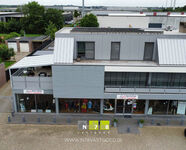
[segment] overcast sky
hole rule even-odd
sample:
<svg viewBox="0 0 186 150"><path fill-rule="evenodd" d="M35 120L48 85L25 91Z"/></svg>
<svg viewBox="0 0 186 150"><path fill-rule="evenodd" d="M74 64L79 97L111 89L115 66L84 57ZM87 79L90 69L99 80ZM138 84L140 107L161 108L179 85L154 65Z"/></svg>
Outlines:
<svg viewBox="0 0 186 150"><path fill-rule="evenodd" d="M94 6L139 6L137 7L141 6L156 7L161 7L166 5L166 1L169 7L171 3L171 1L175 1L174 0L85 0L85 5L89 6L93 5ZM37 1L43 5L81 5L82 0L34 0ZM33 0L0 0L0 5L6 4L11 5L17 5L24 4ZM182 6L186 5L186 0L177 0L176 5L177 6Z"/></svg>

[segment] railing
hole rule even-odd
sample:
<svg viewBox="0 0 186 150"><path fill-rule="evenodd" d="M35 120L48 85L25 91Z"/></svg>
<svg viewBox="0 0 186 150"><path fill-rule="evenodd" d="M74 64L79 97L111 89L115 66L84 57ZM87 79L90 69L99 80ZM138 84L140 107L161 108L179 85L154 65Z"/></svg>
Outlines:
<svg viewBox="0 0 186 150"><path fill-rule="evenodd" d="M40 90L38 89L46 90L53 89L52 84L52 77L41 77L35 76L31 77L25 76L12 76L12 88L15 89L29 89L38 90L36 89Z"/></svg>
<svg viewBox="0 0 186 150"><path fill-rule="evenodd" d="M168 94L168 93L172 94L176 93L174 94L185 94L186 92L186 87L172 87L156 86L142 86L138 87L124 86L114 86L110 85L112 86L105 86L104 89L106 93L124 93L122 92L129 93L155 93Z"/></svg>

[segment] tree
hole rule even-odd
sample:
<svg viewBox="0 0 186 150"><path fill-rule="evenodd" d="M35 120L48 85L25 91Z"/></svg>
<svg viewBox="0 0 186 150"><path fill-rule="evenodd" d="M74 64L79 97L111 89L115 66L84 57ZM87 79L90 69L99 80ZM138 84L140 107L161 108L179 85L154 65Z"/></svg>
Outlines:
<svg viewBox="0 0 186 150"><path fill-rule="evenodd" d="M55 25L57 29L61 29L62 28L64 24L64 20L63 15L62 16L63 11L55 9L50 8L46 10L44 17L45 23L45 27L47 27L49 23L50 22L51 22Z"/></svg>
<svg viewBox="0 0 186 150"><path fill-rule="evenodd" d="M5 25L6 29L7 34L8 33L13 32L18 32L19 33L22 27L20 21L19 21L15 19L11 19L6 23L6 27Z"/></svg>
<svg viewBox="0 0 186 150"><path fill-rule="evenodd" d="M56 33L57 29L55 25L56 24L53 24L50 20L48 27L44 30L46 30L45 34L50 36L50 37L53 41L55 37L55 31Z"/></svg>
<svg viewBox="0 0 186 150"><path fill-rule="evenodd" d="M84 16L80 21L80 26L83 27L98 27L99 25L98 20L97 22L97 17L95 15L91 14L88 15L88 14Z"/></svg>
<svg viewBox="0 0 186 150"><path fill-rule="evenodd" d="M31 2L30 2L22 7L22 11L24 14L24 18L22 19L22 23L25 31L28 33L44 33L45 29L44 22L44 18L45 8L42 6L37 3L39 2L33 2L35 1Z"/></svg>
<svg viewBox="0 0 186 150"><path fill-rule="evenodd" d="M76 10L74 10L74 17L76 18L80 16L82 14L80 13Z"/></svg>
<svg viewBox="0 0 186 150"><path fill-rule="evenodd" d="M13 56L15 55L13 48L8 48L6 44L0 44L0 56L1 60L8 60Z"/></svg>

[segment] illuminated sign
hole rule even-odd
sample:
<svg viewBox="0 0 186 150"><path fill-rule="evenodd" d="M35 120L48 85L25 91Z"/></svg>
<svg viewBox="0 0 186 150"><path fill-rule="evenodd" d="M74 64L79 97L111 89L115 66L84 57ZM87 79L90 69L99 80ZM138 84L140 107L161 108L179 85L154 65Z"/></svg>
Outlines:
<svg viewBox="0 0 186 150"><path fill-rule="evenodd" d="M44 90L23 90L23 93L26 94L44 94Z"/></svg>

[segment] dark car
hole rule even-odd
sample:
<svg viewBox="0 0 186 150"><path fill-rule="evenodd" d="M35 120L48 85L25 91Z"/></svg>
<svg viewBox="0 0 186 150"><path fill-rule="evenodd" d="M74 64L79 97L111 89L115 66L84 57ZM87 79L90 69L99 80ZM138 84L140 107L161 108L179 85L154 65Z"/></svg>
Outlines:
<svg viewBox="0 0 186 150"><path fill-rule="evenodd" d="M45 72L40 72L39 75L41 77L46 77L47 75L47 73Z"/></svg>

